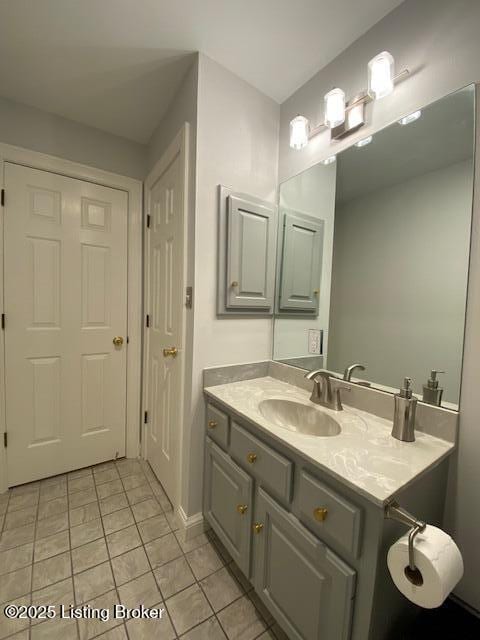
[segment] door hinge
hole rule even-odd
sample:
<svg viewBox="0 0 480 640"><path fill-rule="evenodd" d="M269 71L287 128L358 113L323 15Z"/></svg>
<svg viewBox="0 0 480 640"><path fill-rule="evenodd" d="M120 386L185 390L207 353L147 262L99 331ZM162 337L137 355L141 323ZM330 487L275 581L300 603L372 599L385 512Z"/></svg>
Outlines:
<svg viewBox="0 0 480 640"><path fill-rule="evenodd" d="M150 316L148 313L146 316L146 326L147 328L150 327Z"/></svg>
<svg viewBox="0 0 480 640"><path fill-rule="evenodd" d="M145 411L144 414L144 424L147 424L148 422L148 411Z"/></svg>
<svg viewBox="0 0 480 640"><path fill-rule="evenodd" d="M4 206L5 204L5 190L6 189L2 188L0 198L1 206Z"/></svg>
<svg viewBox="0 0 480 640"><path fill-rule="evenodd" d="M3 312L1 315L1 329L4 330L5 330L5 315Z"/></svg>
<svg viewBox="0 0 480 640"><path fill-rule="evenodd" d="M8 436L6 430L4 433L4 447L7 448L8 444Z"/></svg>
<svg viewBox="0 0 480 640"><path fill-rule="evenodd" d="M151 217L150 214L147 214L146 217L146 224L147 228L150 228L151 221Z"/></svg>

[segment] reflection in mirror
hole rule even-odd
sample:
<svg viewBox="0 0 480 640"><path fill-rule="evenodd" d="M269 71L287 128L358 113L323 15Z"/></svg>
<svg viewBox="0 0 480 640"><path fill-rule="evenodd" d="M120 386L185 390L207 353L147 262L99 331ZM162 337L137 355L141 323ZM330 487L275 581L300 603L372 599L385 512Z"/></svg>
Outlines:
<svg viewBox="0 0 480 640"><path fill-rule="evenodd" d="M279 198L280 218L278 245L274 359L307 369L324 368L389 391L396 391L406 375L414 379L414 392L425 401L456 409L459 401L467 287L473 184L474 114L474 88L469 86L426 107L412 117L393 124L338 155L335 163L320 163L281 185ZM348 372L346 367L359 363L366 367Z"/></svg>

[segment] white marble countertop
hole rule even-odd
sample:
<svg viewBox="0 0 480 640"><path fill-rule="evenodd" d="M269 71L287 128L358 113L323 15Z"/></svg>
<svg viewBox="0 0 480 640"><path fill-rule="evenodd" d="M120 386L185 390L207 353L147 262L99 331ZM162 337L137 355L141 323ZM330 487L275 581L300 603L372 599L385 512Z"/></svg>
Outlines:
<svg viewBox="0 0 480 640"><path fill-rule="evenodd" d="M391 436L392 423L387 420L350 407L344 403L344 411L335 412L309 402L310 393L297 387L270 377L263 377L239 382L235 382L204 388L205 394L218 401L257 426L260 432L265 432L275 439L303 456L309 461L378 505L383 505L401 489L410 484L423 473L437 464L454 450L453 444L424 433L416 431L416 440L412 443L401 442ZM300 434L278 426L265 419L258 408L260 401L272 398L287 399L303 403L332 415L342 426L341 434L331 437L319 437Z"/></svg>

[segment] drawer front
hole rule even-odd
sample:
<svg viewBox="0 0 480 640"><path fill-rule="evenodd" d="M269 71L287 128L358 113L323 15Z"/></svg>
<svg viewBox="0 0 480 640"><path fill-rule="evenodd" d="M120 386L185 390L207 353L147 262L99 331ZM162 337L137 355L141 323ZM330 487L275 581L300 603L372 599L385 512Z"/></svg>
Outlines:
<svg viewBox="0 0 480 640"><path fill-rule="evenodd" d="M251 473L271 492L283 500L290 502L291 498L293 464L287 459L244 429L232 420L231 435L231 454L237 459L239 463Z"/></svg>
<svg viewBox="0 0 480 640"><path fill-rule="evenodd" d="M229 419L228 415L211 404L207 404L207 435L225 449L228 449L229 437Z"/></svg>
<svg viewBox="0 0 480 640"><path fill-rule="evenodd" d="M362 513L360 509L335 492L320 481L303 470L300 475L298 491L298 501L301 520L324 541L336 547L340 546L354 557L358 557L360 553Z"/></svg>
<svg viewBox="0 0 480 640"><path fill-rule="evenodd" d="M207 437L206 446L205 471L205 498L204 502L205 514L212 527L229 552L236 563L248 578L250 572L250 556L252 513L253 505L253 479L246 473L225 453Z"/></svg>

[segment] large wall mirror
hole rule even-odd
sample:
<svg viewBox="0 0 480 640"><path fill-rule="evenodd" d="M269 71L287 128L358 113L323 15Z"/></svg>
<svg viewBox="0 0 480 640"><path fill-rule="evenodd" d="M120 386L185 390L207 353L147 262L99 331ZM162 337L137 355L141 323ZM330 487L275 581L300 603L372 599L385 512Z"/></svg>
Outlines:
<svg viewBox="0 0 480 640"><path fill-rule="evenodd" d="M366 368L354 370L352 380L388 391L396 391L405 376L411 377L417 397L449 408L458 409L460 389L472 217L475 98L473 85L454 93L393 124L282 184L279 196L279 226L273 359L306 369L324 368L343 378L346 367L358 363ZM431 371L437 371L436 380L444 394L429 394Z"/></svg>

